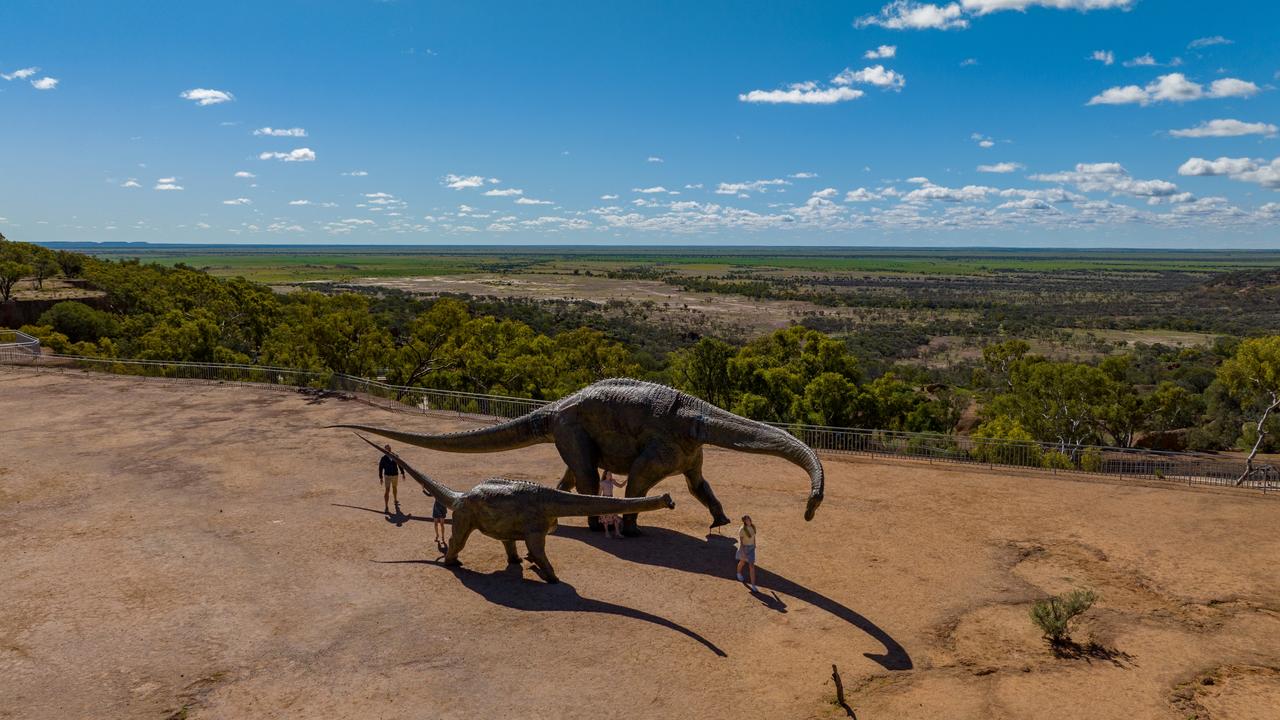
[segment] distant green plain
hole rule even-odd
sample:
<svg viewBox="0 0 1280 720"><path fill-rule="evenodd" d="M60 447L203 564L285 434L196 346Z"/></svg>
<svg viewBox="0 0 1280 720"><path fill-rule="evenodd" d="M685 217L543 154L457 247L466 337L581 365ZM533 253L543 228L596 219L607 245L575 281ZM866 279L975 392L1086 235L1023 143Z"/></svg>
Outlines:
<svg viewBox="0 0 1280 720"><path fill-rule="evenodd" d="M1211 273L1280 267L1280 251L1038 250L1015 249L859 248L638 248L512 247L202 246L84 246L74 248L103 257L130 258L170 265L181 263L221 276L240 276L260 282L273 283L487 273L532 273L603 272L647 266L689 274L720 275L735 271L795 273L890 273L956 275L980 275L1004 272L1044 273L1049 272L1100 271L1121 273L1170 271Z"/></svg>

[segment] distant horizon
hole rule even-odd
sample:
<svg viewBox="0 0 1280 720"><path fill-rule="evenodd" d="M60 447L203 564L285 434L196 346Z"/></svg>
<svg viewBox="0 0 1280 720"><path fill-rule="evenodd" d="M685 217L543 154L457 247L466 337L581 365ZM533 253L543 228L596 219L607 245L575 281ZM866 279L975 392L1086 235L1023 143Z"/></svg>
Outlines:
<svg viewBox="0 0 1280 720"><path fill-rule="evenodd" d="M188 249L199 248L238 249L299 249L322 248L352 250L407 250L418 249L468 251L480 249L514 251L526 250L585 249L612 252L635 250L683 250L703 252L748 251L772 251L781 254L809 251L891 251L895 252L974 251L1005 253L1025 252L1036 253L1069 252L1112 253L1163 253L1194 254L1233 253L1280 254L1280 247L1265 248L1251 247L1178 248L1164 247L1079 246L935 245L820 245L732 244L682 244L548 243L419 243L415 244L333 243L194 243L139 241L86 241L41 241L33 244L51 248L121 248Z"/></svg>

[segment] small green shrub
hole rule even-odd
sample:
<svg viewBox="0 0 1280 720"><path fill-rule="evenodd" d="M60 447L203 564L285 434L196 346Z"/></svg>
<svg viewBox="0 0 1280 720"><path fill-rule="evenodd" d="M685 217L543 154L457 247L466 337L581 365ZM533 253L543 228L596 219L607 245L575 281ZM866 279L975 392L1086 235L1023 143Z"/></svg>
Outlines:
<svg viewBox="0 0 1280 720"><path fill-rule="evenodd" d="M1075 468L1070 456L1060 451L1052 450L1042 454L1041 459L1041 467L1048 469L1057 469L1070 470Z"/></svg>
<svg viewBox="0 0 1280 720"><path fill-rule="evenodd" d="M1071 620L1088 610L1098 597L1094 591L1085 589L1077 589L1070 592L1035 602L1031 607L1030 614L1032 621L1043 633L1044 637L1054 644L1059 644L1069 640L1069 624Z"/></svg>
<svg viewBox="0 0 1280 720"><path fill-rule="evenodd" d="M1103 464L1102 452L1095 448L1090 448L1081 454L1080 463L1081 469L1087 472L1100 472Z"/></svg>

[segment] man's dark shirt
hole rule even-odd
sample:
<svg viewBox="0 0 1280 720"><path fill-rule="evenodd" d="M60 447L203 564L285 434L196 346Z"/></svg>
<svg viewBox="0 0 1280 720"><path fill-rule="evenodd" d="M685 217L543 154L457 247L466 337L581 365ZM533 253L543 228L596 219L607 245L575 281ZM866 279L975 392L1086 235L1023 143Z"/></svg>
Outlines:
<svg viewBox="0 0 1280 720"><path fill-rule="evenodd" d="M399 475L399 468L395 461L389 456L384 454L379 464L379 476L390 475Z"/></svg>

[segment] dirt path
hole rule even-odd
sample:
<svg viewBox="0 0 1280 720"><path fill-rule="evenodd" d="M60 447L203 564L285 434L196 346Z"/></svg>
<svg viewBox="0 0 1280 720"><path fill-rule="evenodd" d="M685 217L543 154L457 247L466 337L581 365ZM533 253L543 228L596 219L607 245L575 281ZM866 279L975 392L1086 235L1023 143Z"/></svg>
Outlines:
<svg viewBox="0 0 1280 720"><path fill-rule="evenodd" d="M802 521L806 478L781 460L711 451L706 472L732 517L750 511L761 529L762 595L754 596L732 579L732 541L706 533L707 515L674 478L660 487L676 497L677 510L645 515L646 538L608 541L571 521L547 541L563 585L546 586L527 568L507 568L499 542L473 536L458 572L436 565L429 522L383 518L373 452L349 434L320 427L335 421L368 421L437 431L464 427L458 420L398 414L351 401L314 399L282 390L0 372L0 717L321 718L835 718L846 714L831 703L830 664L837 663L857 718L1259 718L1280 705L1280 542L1274 530L1280 503L1233 494L1138 487L865 461L828 461L828 497L813 524ZM493 474L553 482L562 467L551 446L489 455L452 455L408 448L406 456L456 488ZM1030 600L1077 586L1094 587L1102 598L1075 635L1097 643L1071 659L1051 656L1026 618ZM424 516L431 506L417 491L401 487L405 510Z"/></svg>

